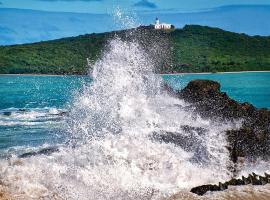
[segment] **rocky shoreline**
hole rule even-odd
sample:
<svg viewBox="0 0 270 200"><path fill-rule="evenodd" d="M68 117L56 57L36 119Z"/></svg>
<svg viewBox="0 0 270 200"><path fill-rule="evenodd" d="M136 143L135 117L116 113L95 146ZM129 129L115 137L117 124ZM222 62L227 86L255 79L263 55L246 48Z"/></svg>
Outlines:
<svg viewBox="0 0 270 200"><path fill-rule="evenodd" d="M219 185L205 185L192 188L191 192L201 195L205 194L208 191L222 191L228 188L228 186L234 186L251 184L254 185L262 185L270 183L270 175L260 176L254 173L249 175L248 177L242 177L242 179L236 179L238 171L238 167L242 162L247 161L254 162L259 159L269 161L270 159L270 111L267 109L258 109L248 103L240 103L228 97L226 93L220 91L220 85L218 82L207 80L193 80L182 90L176 92L169 88L166 88L173 94L189 103L191 103L192 109L203 117L213 120L224 121L241 121L241 126L236 129L227 130L226 135L228 142L228 149L230 153L230 159L234 164L231 168L233 175L232 179L224 183L219 183Z"/></svg>
<svg viewBox="0 0 270 200"><path fill-rule="evenodd" d="M204 118L214 121L228 122L241 121L241 127L234 129L226 130L226 136L229 143L228 148L231 160L234 163L242 162L243 159L253 161L259 158L265 160L270 160L270 111L267 109L257 109L252 104L246 103L239 103L231 98L224 92L220 92L220 85L217 81L203 80L193 80L183 89L179 91L175 91L165 84L165 89L173 95L190 103L190 109ZM166 142L172 142L176 144L184 138L179 138L179 136L175 133L169 133L161 135L154 133L154 137ZM59 150L55 146L54 148L41 150L38 152L31 152L18 156L21 157L27 157L42 154L49 154ZM184 126L180 128L186 132L190 132L193 130L199 133L203 133L204 132L203 128ZM68 115L67 111L59 114L62 115ZM10 115L10 113L3 113L6 115ZM187 145L186 148L190 148Z"/></svg>
<svg viewBox="0 0 270 200"><path fill-rule="evenodd" d="M233 178L230 180L223 183L220 182L218 185L211 185L213 184L204 185L193 188L192 188L190 192L194 193L201 196L208 192L209 191L222 191L227 190L229 186L235 186L250 185L248 184L255 185L265 185L269 183L270 183L270 175L266 173L265 172L265 176L261 176L254 173L250 174L249 173L248 177L241 176L243 177L241 179L237 179Z"/></svg>
<svg viewBox="0 0 270 200"><path fill-rule="evenodd" d="M242 123L241 127L237 129L228 130L226 134L229 144L228 148L230 152L231 160L235 163L243 159L255 160L258 158L265 160L270 160L270 111L267 109L258 109L248 103L240 103L228 97L226 93L220 91L220 85L218 82L206 80L193 80L184 89L175 93L180 98L191 104L194 111L198 113L203 117L213 120L226 121L241 121Z"/></svg>
<svg viewBox="0 0 270 200"><path fill-rule="evenodd" d="M230 153L230 158L233 164L231 170L233 175L229 181L215 185L212 184L199 186L191 189L191 192L200 196L205 194L209 191L222 191L227 190L229 186L264 185L270 183L270 175L266 173L264 176L260 176L254 173L240 179L234 178L239 176L237 169L243 160L254 161L259 158L266 161L270 161L270 111L267 109L258 109L248 103L240 103L228 97L226 93L220 91L220 85L218 82L206 80L193 80L182 91L173 91L169 86L165 86L166 90L173 95L190 103L190 108L201 116L212 120L225 121L241 121L241 126L237 128L225 131L228 142L228 149ZM164 142L174 142L176 145L182 141L186 141L184 137L173 133L162 134L154 133L154 138L155 138ZM34 152L28 152L17 157L19 158L26 158L38 155L49 155L60 150L57 147L47 148ZM203 128L184 126L180 128L184 131L189 132L193 131L204 134ZM181 146L185 149L192 149L197 143L191 144L187 143ZM0 189L0 199L8 199L2 191Z"/></svg>

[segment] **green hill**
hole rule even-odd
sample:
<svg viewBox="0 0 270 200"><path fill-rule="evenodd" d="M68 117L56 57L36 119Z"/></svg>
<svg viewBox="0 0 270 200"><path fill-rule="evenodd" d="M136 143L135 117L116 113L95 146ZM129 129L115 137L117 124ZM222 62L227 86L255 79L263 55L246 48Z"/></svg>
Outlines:
<svg viewBox="0 0 270 200"><path fill-rule="evenodd" d="M234 33L215 28L204 27L200 26L187 26L182 29L177 30L172 33L172 39L174 46L175 71L181 70L191 72L237 71L241 71L248 70L252 71L257 70L270 70L270 37L254 36L253 37L243 34Z"/></svg>
<svg viewBox="0 0 270 200"><path fill-rule="evenodd" d="M152 51L152 47L156 47L167 50L163 51L150 52L150 54L158 54L163 60L157 64L159 72L163 73L186 72L211 72L228 71L259 70L270 70L270 37L255 36L251 36L229 32L220 29L194 25L189 25L181 29L177 29L173 31L160 31L142 28L135 31L138 39L142 44L146 51ZM116 34L120 37L129 37L124 30L117 32L96 34L91 34L37 43L29 44L6 46L0 46L0 73L33 73L56 74L85 74L87 71L87 63L86 58L88 58L93 62L99 57L107 41ZM162 57L162 54L167 55Z"/></svg>

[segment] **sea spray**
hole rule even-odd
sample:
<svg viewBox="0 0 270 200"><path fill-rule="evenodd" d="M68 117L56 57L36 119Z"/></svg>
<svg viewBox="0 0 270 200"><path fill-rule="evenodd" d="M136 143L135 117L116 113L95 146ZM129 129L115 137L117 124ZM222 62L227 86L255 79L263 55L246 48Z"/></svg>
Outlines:
<svg viewBox="0 0 270 200"><path fill-rule="evenodd" d="M46 198L51 199L126 199L160 199L182 190L189 190L191 187L206 183L214 183L228 179L230 174L227 169L229 161L224 132L229 125L203 119L192 111L187 103L171 95L164 88L162 78L154 73L156 62L149 53L155 51L146 51L137 40L124 40L118 36L110 40L101 57L93 66L92 83L84 86L83 90L74 97L69 116L65 124L69 139L68 146L59 148L59 152L48 155L41 155L22 159L14 158L1 162L1 180L10 190L15 195L30 199ZM163 141L161 136L172 133L186 139L181 144L174 141ZM185 148L184 143L195 148Z"/></svg>
<svg viewBox="0 0 270 200"><path fill-rule="evenodd" d="M141 25L143 23L141 23L137 20L139 19L134 11L130 10L129 11L125 10L125 11L121 8L118 6L116 6L113 13L111 13L114 23L118 29L122 30L123 29L130 29L135 28Z"/></svg>

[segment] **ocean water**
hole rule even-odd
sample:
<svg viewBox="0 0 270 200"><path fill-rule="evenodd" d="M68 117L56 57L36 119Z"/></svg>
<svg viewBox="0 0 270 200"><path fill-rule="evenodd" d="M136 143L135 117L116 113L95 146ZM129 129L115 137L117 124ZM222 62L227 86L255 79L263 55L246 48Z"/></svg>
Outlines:
<svg viewBox="0 0 270 200"><path fill-rule="evenodd" d="M18 75L0 75L0 129L1 133L0 138L0 151L7 151L10 153L17 149L22 149L29 147L62 142L65 135L60 132L61 122L65 116L65 112L69 110L70 103L76 98L76 93L82 89L83 85L91 83L91 78L87 76L40 76ZM270 108L270 72L248 72L246 73L205 74L162 75L162 78L171 86L177 90L181 89L187 85L189 81L196 79L204 79L215 80L221 83L221 90L228 93L230 97L240 102L249 102L259 108Z"/></svg>
<svg viewBox="0 0 270 200"><path fill-rule="evenodd" d="M35 76L1 75L0 79L0 151L2 152L1 157L6 156L5 153L9 154L16 153L17 150L26 150L29 146L29 148L37 146L62 142L63 134L58 131L61 126L61 121L67 109L68 103L73 97L75 91L79 91L84 81L90 81L90 79L74 76L64 77L66 76Z"/></svg>
<svg viewBox="0 0 270 200"><path fill-rule="evenodd" d="M270 109L270 72L244 72L242 73L225 73L203 74L195 74L173 75L164 75L163 77L170 85L176 89L180 89L187 85L188 82L195 79L207 79L217 81L221 84L221 90L226 93L232 98L242 103L244 102L248 102L252 104L258 108L266 108Z"/></svg>
<svg viewBox="0 0 270 200"><path fill-rule="evenodd" d="M15 105L10 108L3 108L1 116L2 124L1 130L7 128L4 133L3 139L14 140L21 138L28 146L22 144L19 148L15 146L3 148L5 156L10 159L1 159L0 164L0 177L3 184L13 196L29 199L79 199L83 200L94 199L100 200L109 199L119 200L150 199L162 199L182 190L187 190L194 186L209 182L222 181L228 179L230 175L228 168L230 164L225 136L225 130L237 124L222 123L203 119L188 109L188 105L182 100L171 96L162 88L163 82L162 77L153 73L154 65L137 41L127 42L116 37L110 41L103 55L93 66L92 81L85 81L81 86L75 83L75 89L70 88L64 91L60 85L59 92L52 92L55 100L57 96L66 100L66 105L57 107L50 101L47 105L44 101L48 95L37 94L39 101L31 98L31 102L35 102L35 107L19 108ZM172 131L187 139L182 146L164 142L157 137ZM26 77L27 81L22 81L27 85L31 85L29 79L42 78L40 87L44 87L42 92L50 92L49 88L57 88L55 81L58 77L49 77L50 81L44 81L45 77ZM37 155L24 158L16 156L48 147L57 145L58 151L48 155ZM48 130L49 136L42 141L44 133L37 130ZM185 127L194 127L192 133L185 132ZM198 128L204 129L202 134ZM29 135L29 130L35 130ZM30 142L26 143L28 137Z"/></svg>
<svg viewBox="0 0 270 200"><path fill-rule="evenodd" d="M114 69L110 69L111 63L107 65L102 59L96 67L103 70L95 72L93 80L87 76L14 76L4 75L0 76L0 93L1 97L0 124L1 138L0 143L2 160L1 165L3 181L8 185L14 185L14 174L20 173L20 179L27 179L22 182L16 182L16 186L23 190L23 195L30 199L36 199L44 196L54 199L55 193L64 192L59 198L82 199L150 199L149 195L156 199L168 197L178 191L183 191L182 199L193 198L185 189L196 185L224 180L229 177L229 173L226 169L228 156L225 148L226 142L222 136L215 135L231 125L222 125L200 119L178 108L178 106L185 107L185 103L168 96L158 88L160 83L164 81L168 83L175 89L181 89L192 79L209 79L221 81L223 91L241 101L247 101L254 95L253 104L269 106L263 97L270 93L266 83L270 81L270 73L208 74L162 75L155 75L145 67L132 74L129 70L136 70L140 63L134 66L128 62L130 69L126 70L116 65ZM191 162L192 153L168 144L158 143L146 139L152 131L179 131L180 125L191 125L197 127L212 128L207 130L211 138L198 138L203 144L197 155L211 147L211 151L205 153L212 158L204 160L204 155L198 155L199 163ZM64 150L52 157L43 155L31 157L25 160L30 166L18 164L25 161L15 156L56 145ZM105 60L118 60L118 55L122 45L134 51L139 47L117 41L117 43L112 43L111 51ZM71 183L69 173L65 170L72 170L79 179ZM71 138L73 149L68 148L67 138ZM55 169L56 176L46 171L48 168ZM34 181L27 178L29 174L36 173ZM14 157L7 164L3 161L10 156ZM260 86L260 90L253 91L255 83ZM63 187L60 191L52 189L56 185ZM125 56L129 57L129 52L121 52ZM112 181L117 183L116 187L111 187ZM92 188L96 183L101 185L97 188ZM149 79L145 83L145 73ZM96 135L103 140L94 139ZM226 192L223 199L228 198ZM113 162L113 167L107 163ZM102 190L108 190L104 195ZM261 192L268 195L268 191ZM245 95L240 95L241 90ZM108 160L108 155L112 160ZM215 141L210 140L214 137Z"/></svg>
<svg viewBox="0 0 270 200"><path fill-rule="evenodd" d="M220 193L210 194L202 198L195 196L189 192L192 187L205 184L227 181L232 177L231 164L227 147L226 130L239 127L242 121L230 122L204 119L190 109L190 105L183 100L170 95L163 87L165 81L175 89L179 89L185 86L189 80L201 77L221 80L223 90L240 101L251 101L258 107L269 107L268 98L269 73L227 74L202 75L162 76L154 73L156 60L135 40L125 41L116 37L109 41L101 57L91 67L93 71L91 76L0 76L0 192L14 199L34 200L38 199L101 200L154 200L175 199L179 200L194 199L239 199L239 194L244 197L248 193L250 199L256 195L269 197L269 187L252 187L238 191L229 190ZM251 163L245 162L239 172L239 176L254 172L261 174L270 170L269 162L259 160ZM161 138L169 133L175 133L182 140L166 142ZM136 23L117 11L116 16L124 25ZM37 151L52 147L58 150L47 154L39 154ZM30 156L19 156L25 153L30 153Z"/></svg>

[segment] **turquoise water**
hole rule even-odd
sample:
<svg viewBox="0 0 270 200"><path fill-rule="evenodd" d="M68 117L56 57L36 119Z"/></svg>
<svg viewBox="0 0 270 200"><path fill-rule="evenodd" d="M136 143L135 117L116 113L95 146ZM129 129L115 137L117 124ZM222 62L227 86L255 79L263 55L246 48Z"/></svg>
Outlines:
<svg viewBox="0 0 270 200"><path fill-rule="evenodd" d="M220 73L214 74L189 74L174 76L176 75L163 75L164 79L172 86L177 89L180 89L186 86L189 81L196 79L206 79L218 81L221 85L221 90L225 92L232 98L240 102L248 102L259 108L270 108L270 72L247 72L245 73L232 73L218 74Z"/></svg>
<svg viewBox="0 0 270 200"><path fill-rule="evenodd" d="M43 144L57 143L62 140L63 135L60 130L61 128L62 114L67 111L68 104L74 95L74 92L79 90L84 82L85 78L77 76L26 76L9 76L1 75L0 78L0 150L9 151L5 153L13 153L22 149L29 148Z"/></svg>
<svg viewBox="0 0 270 200"><path fill-rule="evenodd" d="M64 135L61 128L63 119L67 115L70 103L75 96L76 99L76 92L80 90L85 82L90 82L89 77L76 76L8 76L2 75L0 78L0 148L2 156L9 154L16 153L22 149L35 147L46 144L50 145L63 142ZM241 102L249 102L260 108L266 107L270 109L270 72L262 73L246 73L224 74L197 74L175 75L163 75L164 80L176 89L182 89L190 80L197 79L207 79L216 80L220 82L222 86L222 91L227 92L229 96Z"/></svg>

